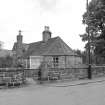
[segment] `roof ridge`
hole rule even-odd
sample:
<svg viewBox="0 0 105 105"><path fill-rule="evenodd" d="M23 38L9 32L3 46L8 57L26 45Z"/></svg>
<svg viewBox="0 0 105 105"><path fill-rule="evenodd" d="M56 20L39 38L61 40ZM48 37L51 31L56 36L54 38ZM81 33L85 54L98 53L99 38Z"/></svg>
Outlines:
<svg viewBox="0 0 105 105"><path fill-rule="evenodd" d="M28 43L30 44L28 45L33 44L41 42L44 42L42 41L36 41L38 42L34 42Z"/></svg>
<svg viewBox="0 0 105 105"><path fill-rule="evenodd" d="M31 44L38 43L42 42L45 43L43 40L42 41L32 42L28 44L30 45ZM58 36L56 37L51 38L48 40L54 39L60 37Z"/></svg>

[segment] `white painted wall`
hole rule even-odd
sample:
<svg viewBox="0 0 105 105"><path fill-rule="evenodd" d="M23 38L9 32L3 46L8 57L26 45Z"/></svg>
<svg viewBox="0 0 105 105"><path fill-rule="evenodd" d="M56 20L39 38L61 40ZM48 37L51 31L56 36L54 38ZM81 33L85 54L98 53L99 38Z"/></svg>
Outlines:
<svg viewBox="0 0 105 105"><path fill-rule="evenodd" d="M36 69L40 67L42 60L43 62L43 57L41 56L30 56L30 69Z"/></svg>

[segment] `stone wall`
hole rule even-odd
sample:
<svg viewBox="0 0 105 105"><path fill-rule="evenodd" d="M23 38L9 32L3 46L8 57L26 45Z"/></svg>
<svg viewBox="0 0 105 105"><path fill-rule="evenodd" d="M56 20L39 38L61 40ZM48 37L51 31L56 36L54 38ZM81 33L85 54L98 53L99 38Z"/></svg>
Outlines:
<svg viewBox="0 0 105 105"><path fill-rule="evenodd" d="M91 68L92 74L92 78L103 77L105 77L105 66L92 66Z"/></svg>
<svg viewBox="0 0 105 105"><path fill-rule="evenodd" d="M71 80L69 79L73 80L80 79L84 79L88 78L88 74L87 69L88 71L87 67L85 68L81 68L83 67L79 68L64 68L56 69L58 68L54 69L56 68L50 68L49 71L49 75L48 73L49 78L48 76L49 80L57 79L58 80L64 80L68 79Z"/></svg>
<svg viewBox="0 0 105 105"><path fill-rule="evenodd" d="M49 80L52 79L63 80L67 79L71 80L82 79L87 79L88 77L88 65L82 65L78 67L73 68L75 67L67 68L50 68L49 71ZM91 66L92 79L100 77L105 77L105 66Z"/></svg>

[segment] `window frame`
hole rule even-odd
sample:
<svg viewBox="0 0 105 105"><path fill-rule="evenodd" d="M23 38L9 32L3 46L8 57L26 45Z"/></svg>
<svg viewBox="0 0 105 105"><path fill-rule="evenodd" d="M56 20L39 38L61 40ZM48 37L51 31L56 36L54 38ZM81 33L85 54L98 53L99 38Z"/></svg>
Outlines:
<svg viewBox="0 0 105 105"><path fill-rule="evenodd" d="M55 68L59 66L59 57L57 56L53 56L53 64L54 68Z"/></svg>

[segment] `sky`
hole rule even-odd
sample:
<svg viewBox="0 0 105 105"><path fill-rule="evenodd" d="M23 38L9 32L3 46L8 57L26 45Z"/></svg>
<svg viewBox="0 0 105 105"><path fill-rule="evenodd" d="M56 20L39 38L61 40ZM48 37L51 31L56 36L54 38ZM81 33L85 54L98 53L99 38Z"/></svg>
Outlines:
<svg viewBox="0 0 105 105"><path fill-rule="evenodd" d="M84 33L85 31L85 27L82 23L82 16L83 14L86 10L86 0L0 0L0 41L4 42L3 43L3 47L6 49L12 49L14 42L16 42L16 36L18 35L18 31L21 30L22 30L23 40L24 43L29 43L38 41L42 40L42 33L44 29L44 26L49 26L52 33L52 37L60 36L72 49L77 49L84 50L84 47L85 43L81 41L81 39L79 35Z"/></svg>

